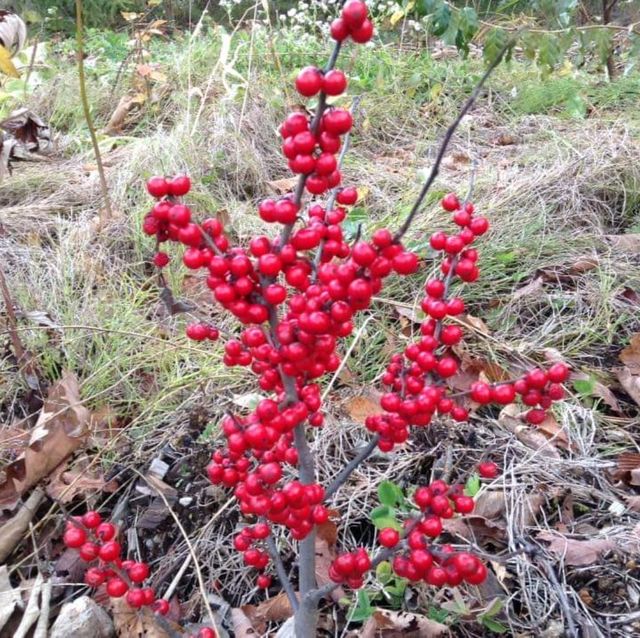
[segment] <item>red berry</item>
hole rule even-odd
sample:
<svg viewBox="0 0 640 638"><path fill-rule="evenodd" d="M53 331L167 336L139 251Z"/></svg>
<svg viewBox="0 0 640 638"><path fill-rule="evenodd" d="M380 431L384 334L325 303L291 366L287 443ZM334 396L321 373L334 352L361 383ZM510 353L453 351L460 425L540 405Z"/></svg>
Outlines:
<svg viewBox="0 0 640 638"><path fill-rule="evenodd" d="M85 573L84 578L84 582L89 586L93 588L97 588L105 582L106 578L105 571L97 567L90 567Z"/></svg>
<svg viewBox="0 0 640 638"><path fill-rule="evenodd" d="M191 181L189 177L184 175L176 176L167 182L169 194L177 197L186 195L189 191L191 187Z"/></svg>
<svg viewBox="0 0 640 638"><path fill-rule="evenodd" d="M87 539L87 535L83 528L78 527L74 526L68 528L65 532L63 536L63 542L66 547L73 548L79 548L85 543Z"/></svg>
<svg viewBox="0 0 640 638"><path fill-rule="evenodd" d="M331 36L333 39L340 42L346 39L349 35L349 28L343 19L340 18L333 21L330 28Z"/></svg>
<svg viewBox="0 0 640 638"><path fill-rule="evenodd" d="M170 606L169 602L164 599L157 599L153 604L153 608L154 612L160 615L165 615L169 612Z"/></svg>
<svg viewBox="0 0 640 638"><path fill-rule="evenodd" d="M440 567L436 566L432 566L427 572L424 579L427 584L439 587L444 586L447 582L447 574L445 570Z"/></svg>
<svg viewBox="0 0 640 638"><path fill-rule="evenodd" d="M368 10L365 2L358 0L351 0L343 7L341 15L343 20L350 30L356 29L360 27L368 16Z"/></svg>
<svg viewBox="0 0 640 638"><path fill-rule="evenodd" d="M324 129L331 134L336 135L342 135L348 132L352 128L353 120L351 113L344 109L336 108L329 111L323 116Z"/></svg>
<svg viewBox="0 0 640 638"><path fill-rule="evenodd" d="M111 578L107 581L106 590L107 594L111 597L116 598L123 597L128 590L128 586L126 582L119 577L116 576Z"/></svg>
<svg viewBox="0 0 640 638"><path fill-rule="evenodd" d="M484 234L488 230L489 226L488 220L484 217L474 217L469 224L468 228L477 236Z"/></svg>
<svg viewBox="0 0 640 638"><path fill-rule="evenodd" d="M197 638L217 638L217 634L215 630L211 628L207 627L205 627L200 629L196 637Z"/></svg>
<svg viewBox="0 0 640 638"><path fill-rule="evenodd" d="M96 529L96 535L100 540L105 541L109 541L115 537L116 533L116 528L113 524L108 522L104 522L99 525Z"/></svg>
<svg viewBox="0 0 640 638"><path fill-rule="evenodd" d="M548 380L547 373L540 369L536 368L527 373L525 378L530 388L540 389L544 388Z"/></svg>
<svg viewBox="0 0 640 638"><path fill-rule="evenodd" d="M186 328L186 333L187 337L193 340L198 341L202 341L208 338L209 334L209 328L204 324L197 323L199 324L188 324Z"/></svg>
<svg viewBox="0 0 640 638"><path fill-rule="evenodd" d="M271 576L263 574L260 574L257 579L256 583L258 588L263 589L268 589L271 584L272 580Z"/></svg>
<svg viewBox="0 0 640 638"><path fill-rule="evenodd" d="M380 544L384 547L389 548L395 547L398 543L400 539L400 535L395 529L391 528L385 528L380 531L378 539Z"/></svg>
<svg viewBox="0 0 640 638"><path fill-rule="evenodd" d="M148 577L150 572L149 567L146 563L140 562L135 562L127 571L130 578L132 582L137 583L141 583Z"/></svg>
<svg viewBox="0 0 640 638"><path fill-rule="evenodd" d="M369 41L373 36L374 30L374 26L372 20L366 19L359 28L352 30L350 34L353 41L357 43L361 43L363 44Z"/></svg>
<svg viewBox="0 0 640 638"><path fill-rule="evenodd" d="M486 404L490 402L492 398L492 390L490 386L486 383L482 382L476 382L471 385L471 396L472 400L482 404Z"/></svg>
<svg viewBox="0 0 640 638"><path fill-rule="evenodd" d="M565 394L563 386L555 383L548 386L547 392L548 396L551 400L559 400L563 398Z"/></svg>
<svg viewBox="0 0 640 638"><path fill-rule="evenodd" d="M343 205L348 206L354 205L357 201L358 197L358 193L356 188L351 187L347 187L340 190L336 196L336 200L339 204Z"/></svg>
<svg viewBox="0 0 640 638"><path fill-rule="evenodd" d="M505 405L514 402L516 392L514 386L510 384L502 384L492 388L492 394L493 400L500 404Z"/></svg>
<svg viewBox="0 0 640 638"><path fill-rule="evenodd" d="M119 558L121 553L121 547L119 543L115 541L108 541L101 546L98 554L101 560L107 562L111 562Z"/></svg>
<svg viewBox="0 0 640 638"><path fill-rule="evenodd" d="M478 464L478 471L479 475L483 478L491 479L495 478L498 474L498 466L493 462L488 461Z"/></svg>
<svg viewBox="0 0 640 638"><path fill-rule="evenodd" d="M86 527L90 529L94 529L98 527L102 521L101 515L96 511L91 510L85 513L82 517L82 522Z"/></svg>
<svg viewBox="0 0 640 638"><path fill-rule="evenodd" d="M327 95L334 96L342 94L345 90L347 86L347 80L345 75L342 71L334 69L328 72L324 77L322 81L322 89Z"/></svg>
<svg viewBox="0 0 640 638"><path fill-rule="evenodd" d="M297 77L295 82L296 88L300 94L306 97L310 97L315 95L320 92L323 86L323 77L320 71L317 68L309 66L301 70Z"/></svg>
<svg viewBox="0 0 640 638"><path fill-rule="evenodd" d="M148 193L152 196L156 198L160 198L166 196L169 192L168 184L164 177L155 176L151 178L147 181L146 186Z"/></svg>
<svg viewBox="0 0 640 638"><path fill-rule="evenodd" d="M99 550L99 546L94 542L88 541L81 545L79 549L79 555L82 560L89 562L97 558Z"/></svg>
<svg viewBox="0 0 640 638"><path fill-rule="evenodd" d="M457 373L458 369L458 365L455 359L448 357L443 357L437 364L436 369L439 375L443 377L449 377L453 376Z"/></svg>
<svg viewBox="0 0 640 638"><path fill-rule="evenodd" d="M541 424L544 420L546 416L545 410L539 409L535 409L527 411L526 418L527 422L533 425L537 425Z"/></svg>
<svg viewBox="0 0 640 638"><path fill-rule="evenodd" d="M170 258L165 252L159 252L154 255L153 261L154 265L160 268L164 267L170 262Z"/></svg>
<svg viewBox="0 0 640 638"><path fill-rule="evenodd" d="M139 608L143 606L145 601L145 597L143 591L138 588L134 588L136 589L131 589L127 592L125 600L131 607L135 608Z"/></svg>
<svg viewBox="0 0 640 638"><path fill-rule="evenodd" d="M460 207L460 203L456 194L454 193L449 193L442 199L441 204L444 210L452 212L458 210Z"/></svg>
<svg viewBox="0 0 640 638"><path fill-rule="evenodd" d="M553 383L562 383L568 379L569 375L569 368L563 363L556 363L549 368L547 372L548 379Z"/></svg>
<svg viewBox="0 0 640 638"><path fill-rule="evenodd" d="M430 242L431 247L435 250L444 250L447 240L447 236L443 231L438 231L431 235Z"/></svg>
<svg viewBox="0 0 640 638"><path fill-rule="evenodd" d="M455 506L456 511L462 514L467 514L472 512L475 504L473 498L464 495L458 497L454 500Z"/></svg>

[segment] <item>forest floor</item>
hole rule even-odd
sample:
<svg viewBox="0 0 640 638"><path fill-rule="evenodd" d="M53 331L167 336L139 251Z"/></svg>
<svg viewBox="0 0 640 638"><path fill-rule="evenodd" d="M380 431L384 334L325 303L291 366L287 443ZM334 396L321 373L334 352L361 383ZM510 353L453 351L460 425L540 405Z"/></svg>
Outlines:
<svg viewBox="0 0 640 638"><path fill-rule="evenodd" d="M223 412L246 409L257 397L250 373L222 367L221 345L196 345L183 335L189 317L212 318L230 331L236 327L212 304L204 283L175 260L167 273L174 298L190 303L191 311L178 314L162 302L150 259L155 247L139 229L150 204L143 182L153 174L189 173L195 183L188 202L203 215L216 214L240 242L261 226L255 211L258 199L288 190L292 184L278 149L277 127L287 110L297 104L291 84L295 69L326 58L326 44L299 41L293 35L227 34L208 26L198 35L151 39L148 58L137 60L126 33L91 32L87 43L89 96L99 136L113 212L106 224L97 171L79 100L72 42L57 39L39 53L31 88L20 102L50 124L55 148L45 161L16 163L0 185L0 262L17 320L16 331L4 305L0 395L3 523L13 521L21 499L42 488L32 526L5 557L11 585L29 594L38 573L52 575L52 613L83 592L82 566L60 542L64 516L96 507L126 529L129 552L150 562L157 592L171 591L183 601L170 612L181 622L207 622L204 595L221 626L245 636L247 616L257 633L273 631L289 612L274 587L266 606L230 543L240 515L225 491L211 487L202 471L218 441L218 425ZM494 381L530 365L562 359L573 368L568 397L536 431L520 424L510 411L476 410L468 424L437 423L391 455L375 455L331 505L339 512L340 548L375 543L369 512L378 505L377 486L385 479L407 487L441 477L464 482L480 460L495 460L501 476L480 486L471 523L447 530L450 542L469 542L487 557L491 575L485 584L466 592L405 589L393 596L383 575L370 579L355 605L352 594L323 614L320 635L366 635L360 624L371 607L409 611L449 627L454 635L558 636L577 627L583 636L626 636L639 634L640 566L640 218L640 75L633 73L609 83L599 71L567 67L549 77L518 61L498 71L456 134L426 207L407 243L422 255L428 272L438 264L428 248L428 235L443 225L438 199L449 190L463 192L476 169L474 202L492 222L492 230L480 243L481 281L466 289L468 342L459 353L463 371L455 381L462 390L482 376ZM361 95L344 175L361 193L345 224L348 235L400 224L429 169L441 136L482 72L480 61L393 43L346 54L344 67L352 79L344 104ZM380 376L391 354L405 347L421 319L417 302L426 273L393 281L356 326L344 367L328 384L328 424L313 438L321 476L328 476L368 438L362 420L373 411ZM44 443L34 446L31 433L39 416L66 404L75 406L59 437L52 427ZM115 614L120 636L138 635L128 614ZM26 479L10 481L25 449L28 463ZM293 559L290 542L278 538L288 567ZM4 630L17 627L22 615L17 608ZM147 636L162 635L157 627L144 627Z"/></svg>

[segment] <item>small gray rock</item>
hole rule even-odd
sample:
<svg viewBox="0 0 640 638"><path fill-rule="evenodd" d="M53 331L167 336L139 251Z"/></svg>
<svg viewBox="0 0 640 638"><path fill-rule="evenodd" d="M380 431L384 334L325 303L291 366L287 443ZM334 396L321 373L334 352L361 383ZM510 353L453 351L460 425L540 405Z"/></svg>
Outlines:
<svg viewBox="0 0 640 638"><path fill-rule="evenodd" d="M113 623L107 612L88 596L84 596L63 605L59 614L51 629L50 638L94 638L111 638L116 634Z"/></svg>

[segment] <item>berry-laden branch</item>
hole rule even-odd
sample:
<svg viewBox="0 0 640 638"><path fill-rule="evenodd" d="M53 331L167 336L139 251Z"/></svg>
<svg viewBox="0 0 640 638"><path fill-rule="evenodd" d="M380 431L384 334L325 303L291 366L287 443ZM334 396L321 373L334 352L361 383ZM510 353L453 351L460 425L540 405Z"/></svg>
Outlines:
<svg viewBox="0 0 640 638"><path fill-rule="evenodd" d="M172 241L186 245L182 260L187 269L203 270L214 300L243 325L236 337L225 339L223 362L226 366L242 366L254 374L263 397L248 413L225 415L220 422L224 445L215 450L206 471L211 482L233 490L246 524L233 540L247 567L256 569L258 587L274 588L270 572L274 568L295 610L295 631L297 638L315 638L318 603L328 588L316 586L315 529L329 518L327 502L377 447L383 454L408 440L411 429L426 427L436 418L469 419L462 395L449 392L448 380L458 372L459 362L452 348L464 338L461 328L446 321L465 311L463 299L449 296L449 285L456 279L469 284L479 279L478 252L472 245L490 226L469 200L461 204L454 193L442 199L442 208L451 213L457 232L436 232L430 237L431 248L443 252L441 275L428 280L421 306L427 316L420 327L420 338L393 356L381 380L387 389L380 402L382 413L368 417L364 425L373 435L366 447L340 471L326 488L318 483L314 459L307 440L310 430L323 427L326 408L319 381L341 367L341 342L353 333L356 315L369 308L390 275L407 276L420 270L419 256L405 249L400 241L420 209L454 131L496 65L490 66L444 138L431 174L409 216L395 236L386 228L377 229L369 239L357 238L351 246L345 239L343 225L349 207L357 202L357 189L343 184L341 165L353 122L352 113L330 102L347 91L347 77L335 65L347 38L358 44L369 41L374 33L365 2L350 0L330 27L336 45L324 70L309 66L301 71L295 82L300 95L318 100L313 116L297 111L287 116L281 126L282 150L290 169L300 176L294 193L258 203L260 219L276 227L275 233L253 236L247 246L233 245L219 220L212 218L196 224L192 210L182 200L192 187L188 176L154 177L147 182L148 192L157 200L143 222L143 231L161 243ZM413 497L419 512L407 517L404 536L392 529L380 532L381 551L372 559L362 546L337 557L328 574L334 582L358 589L377 562L394 553L393 569L399 577L436 586L481 582L488 572L477 557L436 544L444 518L471 512L474 503L460 488L438 481L418 488ZM474 383L468 395L479 404L513 402L518 394L529 409L526 419L538 424L553 400L561 398L568 369L561 363L547 370L531 370L513 383ZM297 581L289 577L273 541L273 527L282 526L297 544ZM203 323L187 325L187 335L198 342L221 337L218 329ZM159 268L171 262L167 253L157 253L153 260ZM311 198L301 216L304 195Z"/></svg>

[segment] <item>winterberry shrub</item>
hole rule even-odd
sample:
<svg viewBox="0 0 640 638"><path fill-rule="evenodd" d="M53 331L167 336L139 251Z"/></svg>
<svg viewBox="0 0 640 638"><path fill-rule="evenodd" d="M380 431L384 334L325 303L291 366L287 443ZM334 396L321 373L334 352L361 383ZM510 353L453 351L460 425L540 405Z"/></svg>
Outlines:
<svg viewBox="0 0 640 638"><path fill-rule="evenodd" d="M356 590L379 563L389 559L397 576L436 587L481 583L488 570L478 557L437 543L443 528L442 520L472 512L474 503L459 487L438 480L418 488L400 529L383 528L377 537L382 548L372 556L364 547L340 554L329 568L330 585L317 587L314 541L315 526L327 522L331 497L376 448L387 453L406 441L414 429L428 427L434 419L468 420L467 398L481 405L523 402L525 421L539 425L552 402L561 398L569 369L559 362L547 370L529 370L513 381L492 384L476 381L468 392L453 392L446 382L460 370L453 348L464 338L464 331L451 319L465 312L464 300L451 294L451 282L473 283L480 277L479 258L475 244L489 229L489 220L477 212L474 204L451 193L442 198L442 208L450 216L454 232L437 231L430 236L430 247L443 255L439 273L426 281L421 307L425 314L418 338L392 357L381 381L387 389L380 401L380 413L365 419L371 443L326 486L318 483L314 459L308 443L313 429L323 427L325 412L321 389L322 378L341 366L341 342L353 332L356 315L369 308L389 277L413 275L425 267L420 257L401 243L422 206L452 134L502 55L496 58L446 134L431 173L409 215L398 230L377 229L370 238L347 243L342 225L349 207L357 203L357 189L342 182L341 155L353 125L352 113L331 103L331 98L345 92L349 80L335 67L341 50L348 43L366 43L374 34L365 2L350 0L329 27L335 45L327 66L302 68L294 84L301 97L312 99L309 111L293 111L281 124L282 152L292 172L299 175L295 191L277 199L265 199L256 206L259 217L277 231L271 235L255 235L246 246L234 245L220 220L211 218L198 222L184 198L192 186L188 176L150 178L146 190L157 200L144 220L142 230L160 245L172 241L186 246L181 260L188 269L203 271L214 300L237 319L243 328L224 342L224 365L249 368L264 396L249 414L227 414L220 425L226 444L214 452L206 471L212 483L232 489L247 523L233 541L245 564L256 571L258 587L271 588L274 569L294 608L296 636L314 636L319 601L341 583ZM296 587L289 579L275 548L273 529L282 526L298 545L298 575ZM119 575L106 576L110 595L126 595L131 605L147 604ZM187 336L195 341L218 340L222 331L208 322L188 324ZM118 559L118 544L109 540L95 550L100 561L108 564ZM69 529L68 546L85 547L81 531ZM482 477L496 477L498 467L487 461L478 468ZM169 264L169 253L157 251L152 261L159 270ZM126 569L130 581L144 576L144 567L129 565Z"/></svg>

